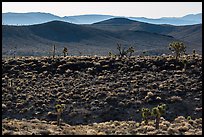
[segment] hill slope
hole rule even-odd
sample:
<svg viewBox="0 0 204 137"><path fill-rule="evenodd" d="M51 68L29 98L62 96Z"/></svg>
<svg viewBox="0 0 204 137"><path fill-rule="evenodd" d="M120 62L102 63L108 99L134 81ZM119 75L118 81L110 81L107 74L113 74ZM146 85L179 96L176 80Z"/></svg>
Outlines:
<svg viewBox="0 0 204 137"><path fill-rule="evenodd" d="M186 69L183 71L184 66L182 62L176 60L170 56L145 57L133 56L135 57L121 59L101 56L93 57L84 56L76 57L71 56L65 57L57 57L54 59L47 57L28 57L2 58L2 119L8 118L9 119L35 119L51 121L56 121L56 113L55 104L66 104L61 117L65 123L72 125L97 123L111 121L127 121L131 120L140 122L142 121L141 110L143 107L152 108L161 103L167 104L167 109L164 118L169 121L173 121L178 116L191 116L193 119L202 117L202 54L194 56L188 56L188 61L186 65ZM10 81L12 81L12 86L9 85Z"/></svg>
<svg viewBox="0 0 204 137"><path fill-rule="evenodd" d="M153 33L161 34L171 36L175 38L186 42L187 45L189 45L189 48L194 48L200 51L201 51L202 45L202 24L192 25L182 26L162 25L158 25L140 22L131 20L124 18L113 18L115 19L111 19L104 21L100 22L89 25L91 27L103 30L107 30L115 32L120 31L143 31ZM192 47L190 46L191 44L192 46Z"/></svg>
<svg viewBox="0 0 204 137"><path fill-rule="evenodd" d="M2 34L3 44L3 55L7 54L8 55L11 49L16 46L17 48L17 53L20 55L31 54L35 52L35 54L41 55L46 53L47 56L51 51L54 44L57 45L58 54L62 54L62 48L67 46L71 54L78 54L80 51L84 54L90 54L107 55L109 51L117 52L116 46L117 43L121 43L127 46L131 45L139 51L151 48L151 50L155 50L155 54L161 54L161 48L163 52L167 52L167 47L170 42L177 40L173 37L161 34L156 34L156 33L134 30L121 30L120 32L116 31L115 32L107 30L103 30L86 25L78 25L65 22L57 21L50 22L36 25L26 26L3 26ZM127 20L126 25L127 25L132 21ZM110 28L115 28L111 26ZM117 23L120 24L120 22Z"/></svg>

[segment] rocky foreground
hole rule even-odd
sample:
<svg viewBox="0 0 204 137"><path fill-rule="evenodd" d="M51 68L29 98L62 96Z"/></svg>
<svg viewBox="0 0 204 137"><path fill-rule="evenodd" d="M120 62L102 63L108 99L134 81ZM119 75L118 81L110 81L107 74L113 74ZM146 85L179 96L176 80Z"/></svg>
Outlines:
<svg viewBox="0 0 204 137"><path fill-rule="evenodd" d="M186 66L182 60L178 61L170 56L148 57L134 57L121 59L108 57L88 57L84 56L80 57L58 57L54 59L46 57L22 57L11 59L2 58L2 114L3 134L10 134L14 133L19 134L40 134L28 128L33 125L32 119L38 119L41 126L49 126L50 131L46 134L76 134L112 134L149 134L145 132L135 131L141 128L135 128L137 122L142 122L140 109L146 107L151 108L161 103L166 104L168 108L164 117L167 121L171 123L179 116L190 116L194 119L198 119L202 122L202 106L202 55L196 55L196 57L188 56ZM56 104L66 104L61 117L64 123L62 126L63 129L57 129L55 125L51 124L50 122L56 121L57 117L55 107ZM188 131L194 134L202 134L201 129L193 126L181 134L184 134ZM117 129L122 128L115 125L116 122L118 126L127 126L127 130L122 131ZM167 129L165 133L160 133L160 130L152 130L158 134L169 134ZM18 125L10 129L13 133L8 133L13 122ZM19 125L31 125L26 129ZM113 127L113 131L108 126ZM73 128L75 130L68 130ZM113 122L107 123L112 120Z"/></svg>
<svg viewBox="0 0 204 137"><path fill-rule="evenodd" d="M159 129L155 129L154 121L150 121L147 126L144 122L140 123L133 121L112 121L100 123L94 123L87 125L80 125L72 126L68 124L64 123L62 123L60 127L56 125L56 122L53 122L41 121L37 119L27 120L15 120L17 119L9 120L3 120L2 134L5 135L202 135L202 118L197 119L193 120L188 120L183 117L184 116L179 116L172 122L167 121L163 118L161 118L160 127Z"/></svg>

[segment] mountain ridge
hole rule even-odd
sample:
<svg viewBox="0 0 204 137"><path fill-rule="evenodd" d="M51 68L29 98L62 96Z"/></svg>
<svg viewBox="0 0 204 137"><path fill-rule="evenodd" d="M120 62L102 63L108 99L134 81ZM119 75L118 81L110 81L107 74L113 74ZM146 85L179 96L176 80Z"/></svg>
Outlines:
<svg viewBox="0 0 204 137"><path fill-rule="evenodd" d="M7 25L28 25L39 24L55 20L64 21L71 23L78 24L90 24L105 20L112 18L116 18L121 17L123 16L104 15L100 14L91 14L79 15L65 16L61 17L50 13L38 12L18 13L8 12L10 13L2 13L2 24ZM202 13L197 13L199 14L192 14L186 15L182 17L166 17L155 19L148 18L144 17L124 17L126 18L137 21L150 23L155 24L162 24L179 25L183 25L198 24L202 23ZM42 18L41 16L43 16L43 20ZM15 19L15 20L13 19L14 17ZM30 13L30 18L29 16Z"/></svg>

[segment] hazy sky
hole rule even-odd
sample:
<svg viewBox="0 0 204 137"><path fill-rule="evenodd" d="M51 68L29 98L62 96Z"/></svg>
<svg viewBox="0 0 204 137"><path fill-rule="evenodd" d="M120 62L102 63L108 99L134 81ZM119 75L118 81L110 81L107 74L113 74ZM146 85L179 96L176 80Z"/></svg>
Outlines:
<svg viewBox="0 0 204 137"><path fill-rule="evenodd" d="M92 14L100 14L111 15L133 17L147 17L151 18L170 17L180 17L185 15L190 14L202 13L202 2L2 2L2 11L3 13L8 12L15 12L19 13L32 12L42 12L51 13L62 17L65 16L75 15Z"/></svg>

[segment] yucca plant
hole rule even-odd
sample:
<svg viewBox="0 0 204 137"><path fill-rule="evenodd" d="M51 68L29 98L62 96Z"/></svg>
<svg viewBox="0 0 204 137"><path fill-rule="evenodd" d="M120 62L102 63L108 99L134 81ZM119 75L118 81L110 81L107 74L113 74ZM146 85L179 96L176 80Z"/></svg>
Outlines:
<svg viewBox="0 0 204 137"><path fill-rule="evenodd" d="M173 42L169 44L169 50L171 50L173 54L174 52L175 54L176 59L178 59L183 53L184 55L186 51L186 47L183 42Z"/></svg>
<svg viewBox="0 0 204 137"><path fill-rule="evenodd" d="M126 50L126 49L121 47L121 44L117 44L117 48L119 51L119 55L122 59L122 57L127 57L127 56L129 52L129 57L131 57L133 52L135 52L134 48L132 47L131 47Z"/></svg>
<svg viewBox="0 0 204 137"><path fill-rule="evenodd" d="M133 52L135 52L134 48L132 47L131 47L126 51L129 52L129 57L131 57Z"/></svg>
<svg viewBox="0 0 204 137"><path fill-rule="evenodd" d="M119 55L121 58L127 55L127 50L126 52L125 48L123 48L122 49L121 44L117 43L117 48L119 51Z"/></svg>
<svg viewBox="0 0 204 137"><path fill-rule="evenodd" d="M60 118L63 111L65 107L65 105L63 104L59 105L61 104L58 104L54 107L56 108L57 116L57 125L60 126Z"/></svg>
<svg viewBox="0 0 204 137"><path fill-rule="evenodd" d="M159 124L161 115L163 115L165 113L166 109L166 104L161 104L163 105L158 105L158 106L153 108L152 111L152 116L155 116L156 117L155 121L156 119L155 124L156 129L159 129Z"/></svg>
<svg viewBox="0 0 204 137"><path fill-rule="evenodd" d="M68 50L65 46L63 50L64 57L66 57L67 52L68 54Z"/></svg>
<svg viewBox="0 0 204 137"><path fill-rule="evenodd" d="M141 114L143 119L146 125L147 124L148 124L149 117L151 116L151 113L149 109L147 108L142 108L141 112L143 112Z"/></svg>

